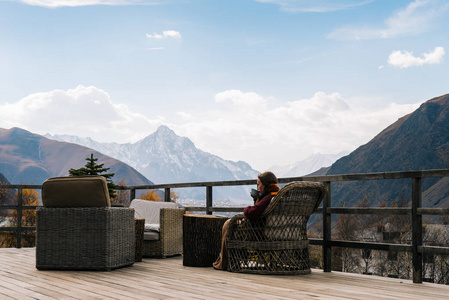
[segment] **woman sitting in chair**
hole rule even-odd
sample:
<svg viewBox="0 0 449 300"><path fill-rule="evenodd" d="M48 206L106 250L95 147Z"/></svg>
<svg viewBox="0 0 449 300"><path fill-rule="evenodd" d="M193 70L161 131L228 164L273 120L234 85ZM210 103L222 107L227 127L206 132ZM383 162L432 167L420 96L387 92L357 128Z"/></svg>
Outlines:
<svg viewBox="0 0 449 300"><path fill-rule="evenodd" d="M279 190L277 177L271 172L266 172L259 175L257 181L257 188L259 192L257 195L250 194L253 198L254 202L254 206L249 206L244 209L244 214L245 218L252 222L256 221L263 213L270 203L272 198L276 195ZM227 270L228 266L227 248L226 243L227 236L230 220L227 220L223 226L222 233L222 241L220 254L217 260L213 264L213 268L220 270Z"/></svg>

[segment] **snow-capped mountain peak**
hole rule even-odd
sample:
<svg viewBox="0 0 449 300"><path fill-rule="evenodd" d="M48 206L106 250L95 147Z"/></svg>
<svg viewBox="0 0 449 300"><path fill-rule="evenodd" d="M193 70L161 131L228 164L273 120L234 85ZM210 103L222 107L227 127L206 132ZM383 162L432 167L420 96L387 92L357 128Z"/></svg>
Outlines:
<svg viewBox="0 0 449 300"><path fill-rule="evenodd" d="M80 138L75 136L61 135L46 135L47 137L58 140L80 144L96 150L122 161L130 165L156 184L183 182L214 181L251 179L257 178L258 172L250 167L250 165L242 161L237 162L226 160L196 148L193 142L189 138L179 136L167 126L160 126L157 131L135 143L120 144L114 143L100 143L88 138ZM228 197L233 198L238 196L231 193ZM241 195L241 190L237 193Z"/></svg>

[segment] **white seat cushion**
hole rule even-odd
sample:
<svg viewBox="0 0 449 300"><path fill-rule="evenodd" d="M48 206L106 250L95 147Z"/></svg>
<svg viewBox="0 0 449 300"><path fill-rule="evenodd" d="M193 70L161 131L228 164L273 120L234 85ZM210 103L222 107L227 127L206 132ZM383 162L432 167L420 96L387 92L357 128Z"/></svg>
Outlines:
<svg viewBox="0 0 449 300"><path fill-rule="evenodd" d="M152 231L159 232L160 230L160 224L145 224L144 231Z"/></svg>
<svg viewBox="0 0 449 300"><path fill-rule="evenodd" d="M160 236L159 232L160 228L160 208L176 208L179 206L173 202L161 202L151 201L139 199L133 199L130 205L130 208L134 208L135 212L135 218L141 218L145 219L144 240L150 240L155 241L159 240Z"/></svg>
<svg viewBox="0 0 449 300"><path fill-rule="evenodd" d="M144 218L146 224L160 224L160 208L178 208L177 204L173 202L161 202L151 201L139 199L133 199L130 205L130 208L134 208L135 212L135 218Z"/></svg>

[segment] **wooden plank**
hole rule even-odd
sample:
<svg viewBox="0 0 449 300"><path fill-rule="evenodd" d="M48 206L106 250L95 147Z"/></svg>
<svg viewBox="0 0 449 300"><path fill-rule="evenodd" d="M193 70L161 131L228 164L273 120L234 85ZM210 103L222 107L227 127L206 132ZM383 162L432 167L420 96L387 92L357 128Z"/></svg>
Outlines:
<svg viewBox="0 0 449 300"><path fill-rule="evenodd" d="M254 299L422 299L446 299L449 292L449 286L428 283L416 284L409 280L335 272L325 272L313 269L311 275L297 276L284 276L245 274L218 271L211 268L186 267L182 265L182 256L163 259L146 259L129 267L114 270L110 272L82 271L40 271L35 268L35 248L9 249L0 249L0 299L101 299L237 299L249 296Z"/></svg>

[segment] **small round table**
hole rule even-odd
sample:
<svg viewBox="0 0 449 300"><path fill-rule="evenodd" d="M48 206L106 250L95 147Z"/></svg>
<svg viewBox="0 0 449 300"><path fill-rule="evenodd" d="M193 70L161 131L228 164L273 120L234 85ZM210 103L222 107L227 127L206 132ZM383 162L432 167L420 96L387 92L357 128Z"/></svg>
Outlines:
<svg viewBox="0 0 449 300"><path fill-rule="evenodd" d="M210 215L185 214L183 217L183 266L204 267L211 267L218 257L221 247L222 230L223 224L230 218Z"/></svg>

